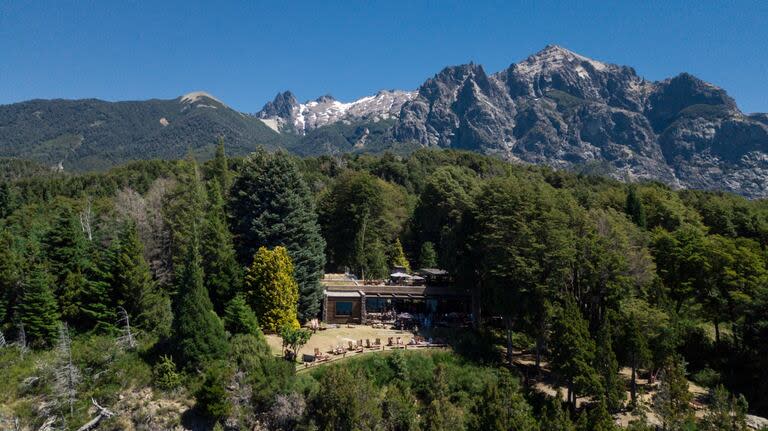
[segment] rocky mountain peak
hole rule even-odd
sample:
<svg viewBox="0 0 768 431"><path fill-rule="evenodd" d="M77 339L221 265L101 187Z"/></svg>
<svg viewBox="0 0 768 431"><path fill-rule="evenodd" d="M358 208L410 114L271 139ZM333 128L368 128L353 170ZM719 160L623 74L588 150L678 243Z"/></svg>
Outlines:
<svg viewBox="0 0 768 431"><path fill-rule="evenodd" d="M286 118L290 117L292 112L295 107L299 106L299 103L291 91L285 91L281 93L278 93L272 101L265 104L261 111L257 113L258 118L266 119L275 117Z"/></svg>
<svg viewBox="0 0 768 431"><path fill-rule="evenodd" d="M337 100L332 96L333 95L327 94L317 98L315 101L319 103L331 103Z"/></svg>

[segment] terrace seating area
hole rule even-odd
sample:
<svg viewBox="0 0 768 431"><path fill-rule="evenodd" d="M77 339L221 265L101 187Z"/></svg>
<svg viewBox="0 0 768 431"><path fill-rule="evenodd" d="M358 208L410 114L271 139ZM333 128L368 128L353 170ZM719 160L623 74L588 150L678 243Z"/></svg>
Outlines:
<svg viewBox="0 0 768 431"><path fill-rule="evenodd" d="M328 350L324 351L317 347L314 348L314 354L310 355L303 355L303 368L307 368L329 362L364 353L391 350L399 350L433 348L446 348L447 345L444 340L427 338L416 335L408 336L392 336L385 339L380 338L370 339L347 340L345 344L330 345Z"/></svg>

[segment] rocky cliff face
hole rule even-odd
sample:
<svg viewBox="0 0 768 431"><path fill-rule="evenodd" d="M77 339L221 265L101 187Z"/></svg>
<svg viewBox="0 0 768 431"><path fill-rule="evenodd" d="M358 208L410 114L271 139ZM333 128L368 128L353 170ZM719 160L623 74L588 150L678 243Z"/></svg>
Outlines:
<svg viewBox="0 0 768 431"><path fill-rule="evenodd" d="M446 68L421 86L416 97L404 104L392 132L392 139L402 142L416 142L424 146L467 149L501 156L508 159L567 168L597 162L607 164L613 177L632 181L649 179L660 180L676 187L720 189L755 197L768 196L768 114L744 115L724 90L685 74L660 82L649 82L640 77L630 67L607 64L584 57L558 46L549 46L540 52L496 74L487 75L481 66L471 64Z"/></svg>

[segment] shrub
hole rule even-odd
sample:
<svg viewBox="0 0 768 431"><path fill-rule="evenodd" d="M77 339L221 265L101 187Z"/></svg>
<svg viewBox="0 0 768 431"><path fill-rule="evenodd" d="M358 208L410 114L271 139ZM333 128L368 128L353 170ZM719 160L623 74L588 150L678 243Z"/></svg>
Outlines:
<svg viewBox="0 0 768 431"><path fill-rule="evenodd" d="M692 375L691 378L693 381L703 386L709 387L711 388L716 386L720 382L721 376L719 372L714 370L710 368L705 368L700 370Z"/></svg>

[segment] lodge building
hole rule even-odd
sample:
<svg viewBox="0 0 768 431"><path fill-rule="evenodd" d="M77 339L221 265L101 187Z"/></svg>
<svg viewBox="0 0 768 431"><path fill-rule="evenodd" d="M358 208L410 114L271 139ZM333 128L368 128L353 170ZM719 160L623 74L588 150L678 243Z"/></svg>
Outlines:
<svg viewBox="0 0 768 431"><path fill-rule="evenodd" d="M336 324L366 324L373 320L381 320L384 315L401 315L405 313L417 316L430 316L433 320L449 315L468 315L471 310L471 296L469 290L456 287L447 272L443 270L430 268L417 271L415 275L408 274L400 268L395 268L389 279L375 282L363 282L348 274L326 274L323 279L324 295L322 311L322 319L325 323Z"/></svg>

